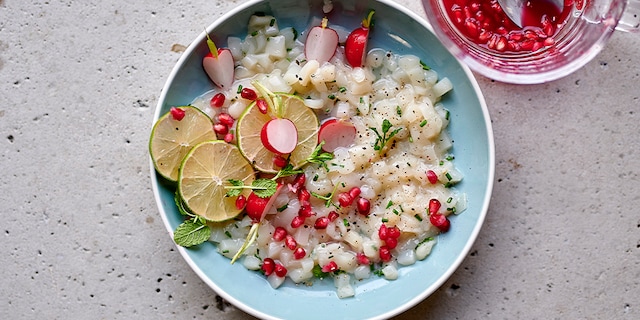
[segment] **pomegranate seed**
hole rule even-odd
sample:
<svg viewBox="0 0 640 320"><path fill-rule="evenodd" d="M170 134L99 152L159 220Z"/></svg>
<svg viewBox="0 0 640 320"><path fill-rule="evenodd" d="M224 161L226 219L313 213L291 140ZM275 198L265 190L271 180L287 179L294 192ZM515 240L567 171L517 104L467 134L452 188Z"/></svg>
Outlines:
<svg viewBox="0 0 640 320"><path fill-rule="evenodd" d="M185 114L185 111L182 109L174 107L171 107L170 110L172 116L174 120L180 121L184 118Z"/></svg>
<svg viewBox="0 0 640 320"><path fill-rule="evenodd" d="M352 187L348 192L352 199L356 199L361 193L361 189L358 187Z"/></svg>
<svg viewBox="0 0 640 320"><path fill-rule="evenodd" d="M297 247L297 243L293 236L288 234L285 237L285 246L291 250L293 250Z"/></svg>
<svg viewBox="0 0 640 320"><path fill-rule="evenodd" d="M216 123L218 124L214 124L213 127L214 132L220 135L225 135L229 132L229 128L225 125L221 123Z"/></svg>
<svg viewBox="0 0 640 320"><path fill-rule="evenodd" d="M321 217L315 220L314 227L316 229L325 229L327 228L330 221L328 217Z"/></svg>
<svg viewBox="0 0 640 320"><path fill-rule="evenodd" d="M348 192L343 192L338 195L338 199L340 206L345 207L346 207L350 206L353 202L354 199L350 196Z"/></svg>
<svg viewBox="0 0 640 320"><path fill-rule="evenodd" d="M298 212L298 216L300 216L304 218L306 218L310 217L314 215L314 213L311 206L309 205L305 205L300 208Z"/></svg>
<svg viewBox="0 0 640 320"><path fill-rule="evenodd" d="M331 261L321 268L322 272L326 273L333 272L337 271L338 269L336 262L332 261Z"/></svg>
<svg viewBox="0 0 640 320"><path fill-rule="evenodd" d="M398 240L395 238L391 238L390 236L385 242L386 246L391 250L395 248L396 248L397 244L398 244Z"/></svg>
<svg viewBox="0 0 640 320"><path fill-rule="evenodd" d="M496 50L501 51L501 52L506 50L507 48L507 40L506 38L501 36L498 41L496 45Z"/></svg>
<svg viewBox="0 0 640 320"><path fill-rule="evenodd" d="M391 260L391 253L389 247L385 246L381 246L379 249L379 254L380 258L383 262L387 262Z"/></svg>
<svg viewBox="0 0 640 320"><path fill-rule="evenodd" d="M551 37L548 38L543 41L544 46L553 46L555 43L555 39Z"/></svg>
<svg viewBox="0 0 640 320"><path fill-rule="evenodd" d="M428 170L426 174L428 181L432 184L436 184L438 181L438 177L436 173L432 170Z"/></svg>
<svg viewBox="0 0 640 320"><path fill-rule="evenodd" d="M279 155L277 155L273 158L273 162L276 167L282 168L286 166L287 164L287 159Z"/></svg>
<svg viewBox="0 0 640 320"><path fill-rule="evenodd" d="M532 51L534 51L534 52L540 49L545 46L544 45L543 42L536 42L533 44Z"/></svg>
<svg viewBox="0 0 640 320"><path fill-rule="evenodd" d="M399 238L401 234L400 229L396 226L392 227L387 229L389 230L387 230L389 238L397 239Z"/></svg>
<svg viewBox="0 0 640 320"><path fill-rule="evenodd" d="M300 215L296 216L292 219L291 224L290 224L292 228L298 228L303 225L305 221L305 217L299 216Z"/></svg>
<svg viewBox="0 0 640 320"><path fill-rule="evenodd" d="M369 265L370 263L370 261L368 257L363 253L357 253L356 257L359 264L365 265Z"/></svg>
<svg viewBox="0 0 640 320"><path fill-rule="evenodd" d="M336 211L332 211L330 212L329 212L328 216L327 216L330 221L335 221L339 216L339 215Z"/></svg>
<svg viewBox="0 0 640 320"><path fill-rule="evenodd" d="M431 199L429 202L429 205L428 210L429 214L434 214L438 212L441 206L441 204L439 200L435 199Z"/></svg>
<svg viewBox="0 0 640 320"><path fill-rule="evenodd" d="M274 260L270 258L265 258L263 261L261 268L266 277L270 275L274 272L275 268L276 265Z"/></svg>
<svg viewBox="0 0 640 320"><path fill-rule="evenodd" d="M467 35L473 39L476 39L479 35L479 29L475 19L473 18L468 18L467 20L466 18L465 26L467 30Z"/></svg>
<svg viewBox="0 0 640 320"><path fill-rule="evenodd" d="M378 231L378 235L380 239L380 240L384 241L388 239L389 235L388 233L388 229L386 225L382 224Z"/></svg>
<svg viewBox="0 0 640 320"><path fill-rule="evenodd" d="M283 227L276 227L272 236L275 241L280 241L284 240L288 233L287 232Z"/></svg>
<svg viewBox="0 0 640 320"><path fill-rule="evenodd" d="M222 93L217 93L212 97L210 101L210 105L213 107L219 108L223 106L224 103L226 98L224 94Z"/></svg>
<svg viewBox="0 0 640 320"><path fill-rule="evenodd" d="M437 213L435 214L431 214L430 216L430 220L431 224L438 228L441 232L446 232L449 230L450 226L450 222L448 218L442 214Z"/></svg>
<svg viewBox="0 0 640 320"><path fill-rule="evenodd" d="M268 111L268 106L267 102L263 99L259 99L256 101L256 105L258 109L262 114L266 114Z"/></svg>
<svg viewBox="0 0 640 320"><path fill-rule="evenodd" d="M244 195L239 195L236 200L235 203L236 208L239 210L243 209L245 206L247 201Z"/></svg>
<svg viewBox="0 0 640 320"><path fill-rule="evenodd" d="M363 215L368 216L370 212L370 202L368 199L364 198L359 198L357 201L357 207L358 213L362 214Z"/></svg>
<svg viewBox="0 0 640 320"><path fill-rule="evenodd" d="M295 259L298 260L299 260L305 257L306 256L306 252L304 248L301 247L297 247L293 254Z"/></svg>
<svg viewBox="0 0 640 320"><path fill-rule="evenodd" d="M298 199L301 204L303 203L307 205L309 205L309 201L311 196L310 192L304 187L303 187L299 189L298 194Z"/></svg>
<svg viewBox="0 0 640 320"><path fill-rule="evenodd" d="M234 135L231 133L227 133L226 135L225 133L223 140L228 143L229 143L233 142L234 138Z"/></svg>
<svg viewBox="0 0 640 320"><path fill-rule="evenodd" d="M222 112L224 113L219 113L217 116L218 122L225 125L229 127L232 127L235 121L235 120L230 114L226 113Z"/></svg>
<svg viewBox="0 0 640 320"><path fill-rule="evenodd" d="M253 101L257 99L257 95L255 91L253 89L244 87L246 88L242 88L241 92L240 94L242 98Z"/></svg>
<svg viewBox="0 0 640 320"><path fill-rule="evenodd" d="M300 173L294 178L293 182L290 187L290 190L295 193L298 193L298 190L305 184L306 180L306 176L304 173Z"/></svg>
<svg viewBox="0 0 640 320"><path fill-rule="evenodd" d="M279 277L285 277L288 271L287 270L282 264L278 263L276 265L275 263L275 268L274 270L275 274Z"/></svg>

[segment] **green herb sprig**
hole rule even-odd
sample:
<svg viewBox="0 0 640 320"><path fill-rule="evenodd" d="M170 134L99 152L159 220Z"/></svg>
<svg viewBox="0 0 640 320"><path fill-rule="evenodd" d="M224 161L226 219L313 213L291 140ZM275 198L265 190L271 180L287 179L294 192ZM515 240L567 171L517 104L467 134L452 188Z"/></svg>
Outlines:
<svg viewBox="0 0 640 320"><path fill-rule="evenodd" d="M369 128L375 133L377 137L374 146L374 150L381 152L385 146L398 132L402 130L402 128L397 128L391 131L390 131L393 125L391 123L388 119L384 119L381 128L381 133L376 128L372 127Z"/></svg>

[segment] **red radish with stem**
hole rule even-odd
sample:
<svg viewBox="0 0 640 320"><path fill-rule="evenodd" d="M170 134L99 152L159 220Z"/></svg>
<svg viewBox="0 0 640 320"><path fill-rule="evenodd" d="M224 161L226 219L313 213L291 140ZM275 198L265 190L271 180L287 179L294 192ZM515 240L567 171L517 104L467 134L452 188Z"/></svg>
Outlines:
<svg viewBox="0 0 640 320"><path fill-rule="evenodd" d="M234 80L234 61L230 50L225 48L218 49L215 44L211 39L207 33L207 43L210 51L203 59L203 67L209 78L213 81L215 85L223 89L227 89L230 88Z"/></svg>
<svg viewBox="0 0 640 320"><path fill-rule="evenodd" d="M323 18L320 26L316 26L310 29L305 42L305 55L308 60L316 60L320 64L329 61L334 55L339 42L339 37L336 31L326 26L328 22L327 18Z"/></svg>
<svg viewBox="0 0 640 320"><path fill-rule="evenodd" d="M266 149L277 154L289 154L294 150L298 142L298 132L296 126L291 120L284 118L274 118L276 119L269 120L263 127L261 131L261 140Z"/></svg>
<svg viewBox="0 0 640 320"><path fill-rule="evenodd" d="M371 19L375 11L371 10L366 18L362 22L362 26L352 31L348 36L345 43L345 56L349 64L353 67L362 67L364 63L366 54L366 50L371 24Z"/></svg>
<svg viewBox="0 0 640 320"><path fill-rule="evenodd" d="M327 152L332 152L339 147L347 147L352 144L356 137L356 127L349 121L337 119L330 119L323 122L318 133L318 141L320 142L325 141L321 148Z"/></svg>

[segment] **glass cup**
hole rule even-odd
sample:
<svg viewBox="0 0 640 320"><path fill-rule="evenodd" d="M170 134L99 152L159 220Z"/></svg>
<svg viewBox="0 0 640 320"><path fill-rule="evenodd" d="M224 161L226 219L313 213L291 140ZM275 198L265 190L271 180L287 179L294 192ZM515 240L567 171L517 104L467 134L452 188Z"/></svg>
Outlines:
<svg viewBox="0 0 640 320"><path fill-rule="evenodd" d="M422 0L426 15L436 34L452 54L464 62L473 70L486 77L503 82L519 84L531 84L548 82L566 76L583 66L598 54L614 31L636 32L640 31L640 0L579 0L571 1L567 21L555 36L555 44L532 52L500 52L488 49L486 45L477 44L461 34L448 15L441 0Z"/></svg>

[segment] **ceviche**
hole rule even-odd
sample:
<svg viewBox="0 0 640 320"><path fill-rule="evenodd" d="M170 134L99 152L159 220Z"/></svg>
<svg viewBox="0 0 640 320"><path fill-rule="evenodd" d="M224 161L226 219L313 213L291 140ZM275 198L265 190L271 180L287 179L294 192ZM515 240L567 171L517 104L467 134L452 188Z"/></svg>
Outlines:
<svg viewBox="0 0 640 320"><path fill-rule="evenodd" d="M248 35L241 37L229 36L226 48L220 48L207 36L210 53L203 58L203 68L216 87L182 106L174 106L155 123L150 140L150 152L156 171L176 186L175 204L186 219L174 232L174 242L188 248L210 240L215 244L219 253L248 269L262 273L274 289L289 278L294 284L308 285L325 278L334 280L338 298L354 296L357 282L370 277L398 278L400 268L426 258L437 241L437 235L451 229L450 215L465 211L466 197L453 187L463 179L450 152L453 142L445 129L451 119L440 98L454 87L446 77L441 78L415 55L400 55L385 49L368 47L369 32L375 32L375 14L372 10L357 29L351 30L333 24L326 18L313 20L305 31L279 26L275 16L254 14L248 22Z"/></svg>

